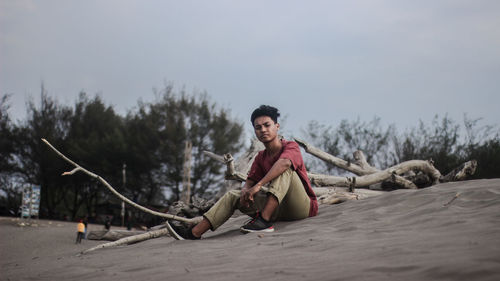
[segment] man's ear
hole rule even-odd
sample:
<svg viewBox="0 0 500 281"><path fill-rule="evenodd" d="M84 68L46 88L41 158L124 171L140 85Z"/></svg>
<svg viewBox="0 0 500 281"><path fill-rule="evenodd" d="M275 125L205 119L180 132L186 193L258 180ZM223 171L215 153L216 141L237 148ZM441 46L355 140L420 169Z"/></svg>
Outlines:
<svg viewBox="0 0 500 281"><path fill-rule="evenodd" d="M277 129L281 128L280 127L280 124L278 123L276 123Z"/></svg>

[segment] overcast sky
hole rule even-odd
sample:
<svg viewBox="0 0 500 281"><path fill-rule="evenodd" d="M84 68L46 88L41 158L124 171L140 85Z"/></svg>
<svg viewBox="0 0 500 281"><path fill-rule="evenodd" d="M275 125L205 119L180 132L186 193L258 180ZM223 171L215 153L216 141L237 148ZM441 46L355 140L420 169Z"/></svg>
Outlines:
<svg viewBox="0 0 500 281"><path fill-rule="evenodd" d="M484 124L500 124L500 1L458 0L315 1L128 1L58 1L0 0L0 94L12 93L10 114L16 119L25 119L25 101L31 96L38 100L42 81L50 95L63 104L72 105L81 91L92 95L98 94L122 115L134 107L139 99L150 101L154 100L153 88L161 89L167 80L173 82L179 90L183 85L188 93L206 91L213 102L225 108L231 108L232 116L247 123L252 110L261 104L275 105L286 117L285 129L297 136L311 119L336 126L342 119L370 121L374 116L381 117L383 122L396 124L400 129L417 125L419 120L430 121L435 114L446 115L461 122L465 112L471 118L484 118Z"/></svg>

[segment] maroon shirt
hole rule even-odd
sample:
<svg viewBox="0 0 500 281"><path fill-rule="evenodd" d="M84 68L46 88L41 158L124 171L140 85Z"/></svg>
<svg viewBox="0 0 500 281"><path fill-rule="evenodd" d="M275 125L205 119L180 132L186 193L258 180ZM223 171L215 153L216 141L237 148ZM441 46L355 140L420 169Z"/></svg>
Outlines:
<svg viewBox="0 0 500 281"><path fill-rule="evenodd" d="M256 182L262 179L267 173L278 159L287 159L292 162L291 169L297 172L306 192L310 199L310 207L309 216L313 216L317 215L318 209L318 205L316 196L311 186L303 160L300 149L297 143L292 141L287 141L283 139L282 141L282 148L279 154L278 154L273 158L270 157L266 150L260 151L256 157L248 174L248 178Z"/></svg>

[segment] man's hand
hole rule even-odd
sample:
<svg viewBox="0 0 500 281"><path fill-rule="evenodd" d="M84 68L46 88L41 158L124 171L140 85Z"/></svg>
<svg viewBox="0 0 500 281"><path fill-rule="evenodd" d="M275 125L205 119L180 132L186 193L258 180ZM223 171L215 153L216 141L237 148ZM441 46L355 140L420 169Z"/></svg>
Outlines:
<svg viewBox="0 0 500 281"><path fill-rule="evenodd" d="M257 184L250 188L242 188L241 193L240 200L240 204L245 207L249 207L254 201L254 195L261 190L261 185L259 184Z"/></svg>

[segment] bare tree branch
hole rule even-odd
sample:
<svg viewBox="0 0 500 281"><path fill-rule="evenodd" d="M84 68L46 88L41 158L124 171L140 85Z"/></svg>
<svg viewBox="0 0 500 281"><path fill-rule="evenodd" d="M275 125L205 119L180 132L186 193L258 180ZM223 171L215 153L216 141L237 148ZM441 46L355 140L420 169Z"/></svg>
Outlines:
<svg viewBox="0 0 500 281"><path fill-rule="evenodd" d="M353 173L359 176L367 175L379 172L381 171L372 166L367 163L365 156L362 151L358 150L353 153L354 159L354 163L346 161L342 159L336 157L325 152L300 139L294 138L295 141L300 145L309 153L317 157L322 160L335 166ZM393 176L395 177L388 177L383 180L390 180L399 185L405 188L416 189L417 187L414 183L398 175Z"/></svg>
<svg viewBox="0 0 500 281"><path fill-rule="evenodd" d="M370 174L370 173L358 165L344 160L336 157L325 152L298 138L294 138L295 142L296 142L305 149L306 152L322 160L335 166L353 173L357 175L361 175Z"/></svg>
<svg viewBox="0 0 500 281"><path fill-rule="evenodd" d="M462 165L456 168L449 173L443 177L441 178L441 182L458 181L466 179L469 176L474 174L477 167L477 162L476 160L472 160L462 164Z"/></svg>
<svg viewBox="0 0 500 281"><path fill-rule="evenodd" d="M436 169L433 166L430 162L422 160L411 160L399 164L382 171L359 177L343 177L324 175L312 174L311 172L309 175L312 183L319 186L326 186L349 187L353 185L356 187L363 187L383 181L395 176L402 174L411 170L418 170L427 174L431 177L433 184L438 183L441 177L441 173Z"/></svg>
<svg viewBox="0 0 500 281"><path fill-rule="evenodd" d="M93 251L100 249L118 246L131 244L132 243L140 242L146 240L163 236L168 234L168 230L165 228L157 230L156 230L137 235L126 237L115 241L102 244L96 246L81 252L81 254L86 254Z"/></svg>
<svg viewBox="0 0 500 281"><path fill-rule="evenodd" d="M71 164L76 167L72 171L63 173L63 175L72 175L77 171L81 171L90 176L98 180L114 194L118 197L123 201L132 206L144 212L154 215L162 217L168 219L180 221L188 223L195 223L201 220L198 218L191 218L191 219L170 214L166 213L162 213L155 211L151 210L136 203L130 200L119 193L104 179L98 175L91 172L87 170L71 160L51 145L47 140L42 138L42 141L45 143L62 158Z"/></svg>
<svg viewBox="0 0 500 281"><path fill-rule="evenodd" d="M223 156L218 155L208 151L203 151L204 154L209 157L215 160L225 164L227 168L225 175L225 179L228 180L235 180L243 182L246 181L246 175L242 173L236 171L234 165L234 159L232 155L228 153Z"/></svg>
<svg viewBox="0 0 500 281"><path fill-rule="evenodd" d="M353 153L354 161L357 164L362 168L368 172L370 172L368 174L379 172L380 170L370 165L366 160L366 158L364 154L361 150L358 150ZM410 189L417 189L418 187L412 182L398 175L396 175L390 179L393 182L397 184L402 187Z"/></svg>

